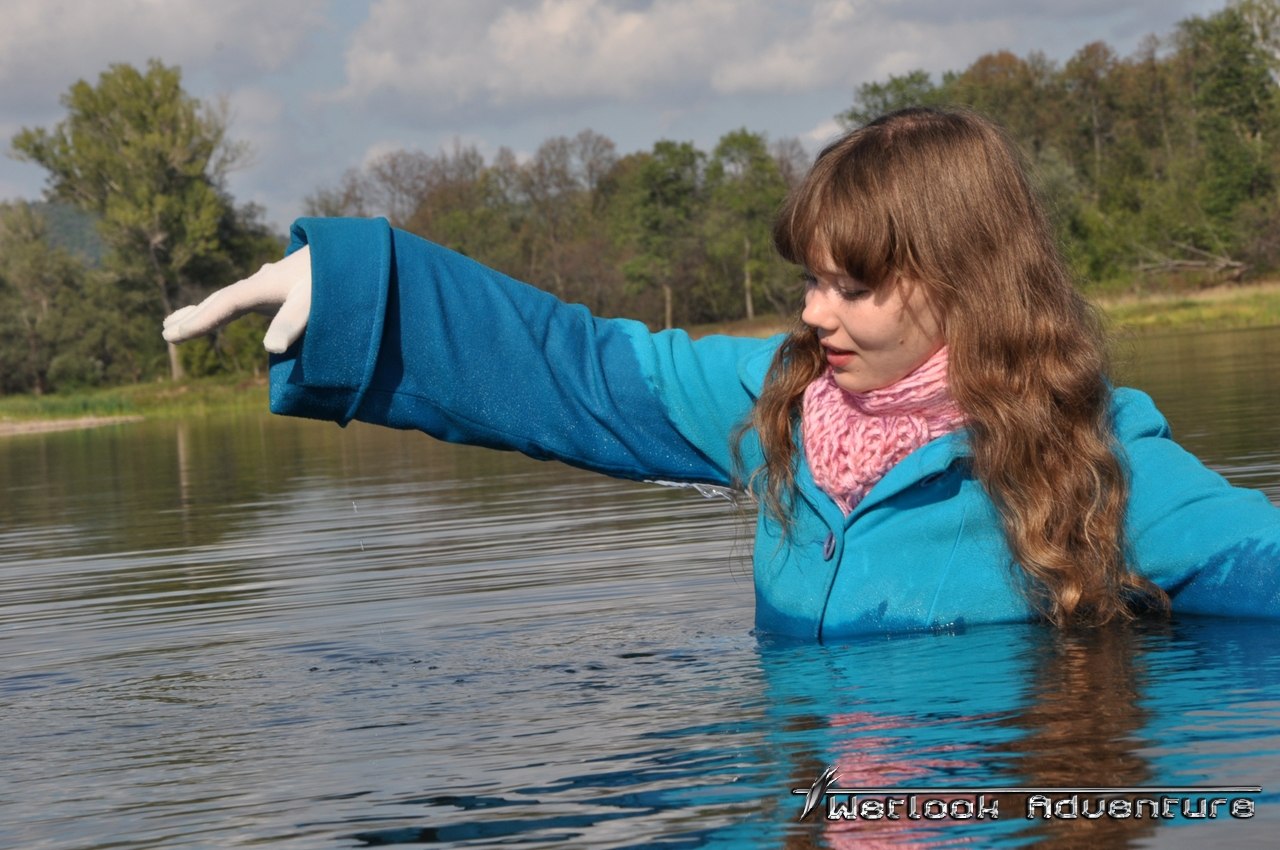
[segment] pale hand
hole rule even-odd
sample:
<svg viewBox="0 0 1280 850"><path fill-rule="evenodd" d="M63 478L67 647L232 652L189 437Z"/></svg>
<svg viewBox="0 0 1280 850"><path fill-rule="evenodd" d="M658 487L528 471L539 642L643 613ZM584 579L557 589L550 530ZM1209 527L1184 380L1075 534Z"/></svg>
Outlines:
<svg viewBox="0 0 1280 850"><path fill-rule="evenodd" d="M283 259L264 266L252 276L214 292L199 304L179 309L165 319L163 325L163 338L170 343L177 343L210 333L247 313L256 311L274 316L264 337L264 347L271 353L282 353L300 337L307 324L311 303L311 269L309 247L305 246Z"/></svg>

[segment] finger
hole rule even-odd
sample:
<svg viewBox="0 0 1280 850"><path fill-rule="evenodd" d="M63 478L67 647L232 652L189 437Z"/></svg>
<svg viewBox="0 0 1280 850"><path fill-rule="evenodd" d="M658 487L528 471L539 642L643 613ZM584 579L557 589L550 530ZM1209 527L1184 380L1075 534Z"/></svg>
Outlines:
<svg viewBox="0 0 1280 850"><path fill-rule="evenodd" d="M283 353L301 336L308 322L311 304L311 288L309 280L304 280L294 286L269 327L264 339L264 346L268 352Z"/></svg>
<svg viewBox="0 0 1280 850"><path fill-rule="evenodd" d="M163 335L166 341L176 343L209 333L224 324L267 303L264 299L255 276L238 282L215 292L186 313L179 311L171 317L172 321L165 325Z"/></svg>
<svg viewBox="0 0 1280 850"><path fill-rule="evenodd" d="M189 305L175 311L165 318L162 325L165 329L180 323L186 317L196 310L198 305Z"/></svg>
<svg viewBox="0 0 1280 850"><path fill-rule="evenodd" d="M301 284L305 284L308 291L308 301L304 309L309 312L310 261L308 247L304 246L283 260L265 265L254 275L215 292L198 305L177 311L164 321L163 337L170 343L181 342L208 333L246 313L257 310L272 315L288 298L289 294ZM305 325L305 311L299 324L296 316L287 321L298 326L283 328L284 338L297 339Z"/></svg>

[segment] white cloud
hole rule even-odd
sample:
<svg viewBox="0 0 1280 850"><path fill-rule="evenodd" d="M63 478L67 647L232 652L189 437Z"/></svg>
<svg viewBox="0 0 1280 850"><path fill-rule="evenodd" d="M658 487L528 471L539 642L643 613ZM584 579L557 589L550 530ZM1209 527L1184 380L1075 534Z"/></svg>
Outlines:
<svg viewBox="0 0 1280 850"><path fill-rule="evenodd" d="M78 79L92 80L112 63L127 62L140 66L155 56L168 64L204 66L228 83L246 79L250 75L278 69L295 57L310 31L322 22L314 4L303 0L275 0L265 4L250 0L107 0L0 0L0 105L11 112L54 108L59 95Z"/></svg>
<svg viewBox="0 0 1280 850"><path fill-rule="evenodd" d="M523 118L540 110L581 107L616 102L660 104L668 110L725 95L768 95L835 87L851 91L858 83L918 68L938 72L965 67L984 52L1006 48L1022 53L1061 41L1059 30L1074 22L1086 28L1105 22L1106 35L1140 35L1153 3L1185 7L1189 15L1213 0L1140 0L1126 3L1103 0L978 0L972 4L943 0L736 0L439 0L428 7L410 0L375 0L366 19L349 41L345 56L346 82L334 99L383 110L396 101L407 124L424 123L450 115ZM1083 37L1069 45L1073 50L1091 39Z"/></svg>
<svg viewBox="0 0 1280 850"><path fill-rule="evenodd" d="M382 0L372 7L370 17L353 37L346 58L348 81L341 95L352 100L385 93L420 97L444 108L478 103L498 107L529 98L547 101L572 101L596 97L630 97L704 75L708 59L705 34L733 18L735 5L724 0L674 2L659 0L643 11L595 0L546 0L514 4L484 0L436 3L430 16L410 0Z"/></svg>
<svg viewBox="0 0 1280 850"><path fill-rule="evenodd" d="M830 119L820 123L801 135L802 141L809 143L811 147L821 148L835 139L844 130L835 119Z"/></svg>
<svg viewBox="0 0 1280 850"><path fill-rule="evenodd" d="M791 91L840 78L851 62L847 39L858 24L861 8L874 9L874 3L839 0L817 3L780 3L764 0L654 0L626 3L601 0L538 0L516 4L486 0L434 4L435 14L427 15L410 0L379 0L350 42L346 56L347 83L338 96L349 102L390 95L420 99L438 108L479 107L497 110L529 103L580 103L614 99L656 100L677 91L692 97L770 91Z"/></svg>

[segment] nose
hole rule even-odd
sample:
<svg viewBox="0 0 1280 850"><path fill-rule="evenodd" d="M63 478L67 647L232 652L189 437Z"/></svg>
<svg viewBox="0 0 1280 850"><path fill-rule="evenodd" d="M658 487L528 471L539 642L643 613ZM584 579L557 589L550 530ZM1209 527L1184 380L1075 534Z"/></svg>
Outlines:
<svg viewBox="0 0 1280 850"><path fill-rule="evenodd" d="M804 306L800 318L803 323L817 331L824 330L834 330L834 313L831 307L830 300L833 296L832 287L819 284L812 284L806 289Z"/></svg>

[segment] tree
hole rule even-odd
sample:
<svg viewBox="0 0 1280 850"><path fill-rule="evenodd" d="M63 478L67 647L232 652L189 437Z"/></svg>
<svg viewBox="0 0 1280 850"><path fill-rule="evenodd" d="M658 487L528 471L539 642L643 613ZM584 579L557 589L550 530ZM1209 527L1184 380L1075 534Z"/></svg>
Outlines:
<svg viewBox="0 0 1280 850"><path fill-rule="evenodd" d="M1084 129L1083 134L1088 140L1090 168L1094 203L1098 202L1104 180L1104 149L1111 136L1115 105L1110 83L1114 80L1118 60L1113 50L1103 42L1092 42L1079 50L1068 62L1064 70L1066 90L1071 111L1080 116Z"/></svg>
<svg viewBox="0 0 1280 850"><path fill-rule="evenodd" d="M912 106L938 106L946 101L946 93L934 84L929 73L923 70L914 70L902 75L891 75L886 82L871 82L860 85L855 94L855 106L836 117L848 128L863 126L883 114Z"/></svg>
<svg viewBox="0 0 1280 850"><path fill-rule="evenodd" d="M594 312L613 312L622 289L621 276L612 248L605 210L606 198L602 188L618 162L613 141L588 129L571 138L550 139L520 171L518 203L528 213L526 229L530 254L530 279L550 284L562 298L586 303Z"/></svg>
<svg viewBox="0 0 1280 850"><path fill-rule="evenodd" d="M521 197L529 212L530 246L533 252L530 278L549 283L553 292L563 298L581 297L588 283L584 280L584 252L579 250L583 243L592 241L594 226L595 189L616 161L612 140L585 129L574 138L555 137L543 143L529 162L521 169L519 182Z"/></svg>
<svg viewBox="0 0 1280 850"><path fill-rule="evenodd" d="M1198 137L1203 145L1206 170L1203 201L1205 209L1220 225L1224 237L1234 223L1234 215L1242 205L1270 194L1275 179L1268 149L1277 119L1275 83L1271 76L1268 56L1256 39L1256 32L1238 9L1228 8L1206 19L1193 18L1183 22L1181 29L1181 49L1192 57L1191 71Z"/></svg>
<svg viewBox="0 0 1280 850"><path fill-rule="evenodd" d="M50 244L45 220L24 203L0 206L0 332L0 392L27 391L42 395L50 389L49 372L59 336L65 324L65 312L81 287L86 271L69 253Z"/></svg>
<svg viewBox="0 0 1280 850"><path fill-rule="evenodd" d="M980 57L961 73L944 75L942 88L949 103L970 107L999 121L1033 156L1051 142L1051 137L1062 122L1059 88L1060 79L1054 64L1041 54L1032 52L1025 60L1005 50Z"/></svg>
<svg viewBox="0 0 1280 850"><path fill-rule="evenodd" d="M100 233L111 250L107 265L119 276L122 287L142 287L152 293L147 302L154 319L173 310L185 300L197 296L208 284L225 280L235 266L221 238L230 222L243 222L246 216L237 216L223 187L227 171L245 155L245 149L228 141L226 111L203 103L184 93L179 69L151 60L144 74L128 64L116 64L100 75L96 87L81 79L61 99L69 115L52 129L24 129L12 139L16 156L39 164L49 171L48 194L98 214ZM175 346L168 346L169 372L175 380L183 375L182 363Z"/></svg>
<svg viewBox="0 0 1280 850"><path fill-rule="evenodd" d="M769 148L785 187L789 190L797 187L808 171L813 159L800 140L795 137L785 137L774 141Z"/></svg>
<svg viewBox="0 0 1280 850"><path fill-rule="evenodd" d="M770 236L773 218L786 193L786 186L776 161L770 154L764 137L743 128L722 136L713 152L706 173L709 207L706 223L709 259L725 272L725 277L740 277L745 317L750 320L755 318L755 290L768 270L776 267Z"/></svg>
<svg viewBox="0 0 1280 850"><path fill-rule="evenodd" d="M510 150L501 149L491 167L477 148L455 142L451 150L428 156L430 166L422 183L413 214L405 226L410 231L449 247L504 272L518 276L528 276L529 267L525 215L514 207L514 197L519 191L519 166Z"/></svg>
<svg viewBox="0 0 1280 850"><path fill-rule="evenodd" d="M1251 32L1255 44L1261 52L1273 78L1280 77L1280 0L1233 0L1230 6L1233 11L1238 13Z"/></svg>
<svg viewBox="0 0 1280 850"><path fill-rule="evenodd" d="M690 142L657 141L651 152L640 156L635 166L624 169L630 184L621 190L619 223L623 239L631 249L631 257L624 265L624 275L633 291L640 292L655 288L661 291L663 302L663 326L669 328L674 326L674 294L677 287L687 289L698 272L698 223L704 206L703 175L703 154Z"/></svg>
<svg viewBox="0 0 1280 850"><path fill-rule="evenodd" d="M361 169L350 168L343 174L336 187L322 187L306 197L303 204L304 215L312 217L369 217L372 204L368 196L369 190L367 177Z"/></svg>

